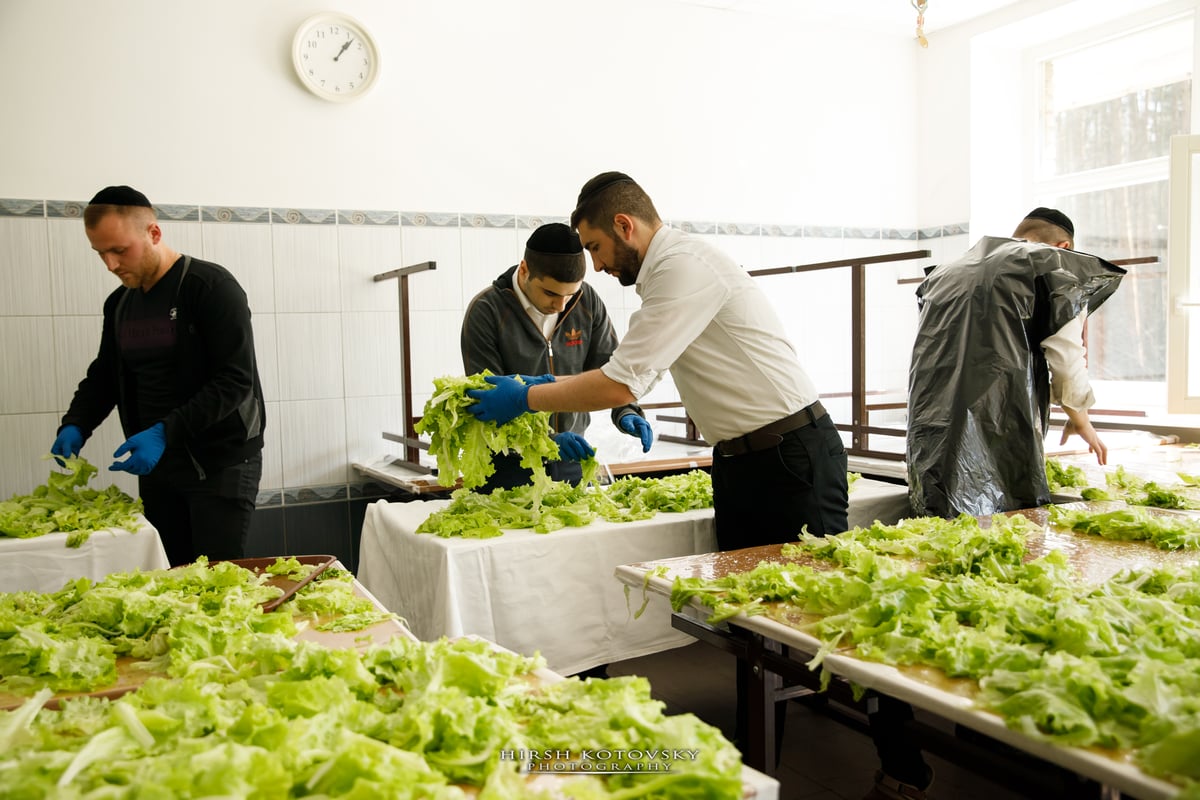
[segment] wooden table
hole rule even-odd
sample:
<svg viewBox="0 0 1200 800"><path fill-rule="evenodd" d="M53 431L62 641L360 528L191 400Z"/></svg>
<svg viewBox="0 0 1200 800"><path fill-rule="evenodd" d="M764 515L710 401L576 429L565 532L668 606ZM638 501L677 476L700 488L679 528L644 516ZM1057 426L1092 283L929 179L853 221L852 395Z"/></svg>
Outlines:
<svg viewBox="0 0 1200 800"><path fill-rule="evenodd" d="M1092 750L1054 745L1028 736L1007 727L999 716L975 708L970 692L947 680L940 671L923 668L899 668L858 658L845 648L826 655L822 665L839 677L870 690L896 698L990 737L1028 754L1141 800L1166 800L1179 792L1178 786L1144 774L1132 764ZM696 603L671 616L675 627L749 662L747 690L750 702L749 744L743 751L746 763L771 775L775 760L766 756L775 749L774 708L782 676L796 676L806 671L805 662L821 648L821 642L811 635L767 617L738 615L723 626L713 626L704 621L709 611ZM1101 582L1121 569L1200 563L1200 552L1168 553L1141 542L1116 542L1049 528L1045 509L1016 511L1043 525L1043 534L1029 538L1028 549L1035 556L1053 549L1062 549L1087 582ZM616 569L618 580L635 590L669 598L673 579L696 577L710 580L751 570L763 560L789 560L780 554L780 544L727 552L704 554L624 565ZM662 569L647 581L647 574Z"/></svg>

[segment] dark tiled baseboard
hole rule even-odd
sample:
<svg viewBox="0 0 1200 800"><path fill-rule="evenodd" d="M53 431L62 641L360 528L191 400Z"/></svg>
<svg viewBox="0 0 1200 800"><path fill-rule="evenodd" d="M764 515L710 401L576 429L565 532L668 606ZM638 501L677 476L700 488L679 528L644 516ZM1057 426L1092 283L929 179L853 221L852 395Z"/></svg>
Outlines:
<svg viewBox="0 0 1200 800"><path fill-rule="evenodd" d="M381 499L391 502L405 502L415 499L414 495L377 484L362 484L352 487L340 486L338 491L327 491L322 487L261 493L252 521L246 548L246 557L324 554L335 555L350 571L357 572L358 548L367 505Z"/></svg>

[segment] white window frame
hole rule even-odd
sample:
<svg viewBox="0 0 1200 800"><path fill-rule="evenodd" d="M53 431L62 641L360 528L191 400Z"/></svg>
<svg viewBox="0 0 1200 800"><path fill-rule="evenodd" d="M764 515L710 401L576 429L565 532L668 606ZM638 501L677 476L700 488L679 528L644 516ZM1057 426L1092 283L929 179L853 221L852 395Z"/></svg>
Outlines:
<svg viewBox="0 0 1200 800"><path fill-rule="evenodd" d="M1200 135L1182 135L1173 137L1171 144L1169 256L1168 290L1167 395L1167 412L1174 414L1200 414L1200 389L1194 394L1189 394L1189 385L1200 385L1200 352L1191 346L1200 322L1200 250Z"/></svg>
<svg viewBox="0 0 1200 800"><path fill-rule="evenodd" d="M1200 11L1195 0L1163 4L1155 9L1082 30L1029 49L1023 55L1022 75L1037 87L1024 116L1025 137L1029 150L1024 172L1025 186L1024 194L1034 206L1045 204L1045 199L1065 195L1099 191L1167 179L1171 198L1168 276L1168 286L1171 308L1163 311L1168 314L1166 396L1146 397L1145 405L1162 407L1169 413L1200 413L1200 398L1188 399L1186 395L1189 368L1200 370L1200 363L1192 364L1187 351L1187 311L1175 312L1175 306L1188 298L1188 259L1175 257L1176 202L1176 182L1173 178L1174 140L1171 155L1060 176L1038 177L1035 166L1042 147L1043 129L1040 118L1043 102L1043 83L1037 79L1039 63L1047 59L1147 28L1190 16L1193 21L1193 91L1191 129L1200 131L1200 110L1197 106L1196 80L1200 77ZM1159 383L1146 383L1145 392L1158 392ZM1112 254L1112 258L1135 257L1139 254ZM1200 322L1200 310L1191 314L1193 321Z"/></svg>

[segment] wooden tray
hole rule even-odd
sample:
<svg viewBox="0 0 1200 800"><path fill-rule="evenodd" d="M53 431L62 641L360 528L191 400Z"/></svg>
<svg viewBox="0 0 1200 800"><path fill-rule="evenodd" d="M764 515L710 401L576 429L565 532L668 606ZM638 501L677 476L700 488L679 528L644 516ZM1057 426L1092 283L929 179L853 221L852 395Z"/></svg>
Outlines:
<svg viewBox="0 0 1200 800"><path fill-rule="evenodd" d="M62 700L75 697L86 696L114 699L137 689L150 677L163 677L162 674L149 672L135 667L137 660L126 656L117 658L117 680L107 687L88 692L66 692L57 694L46 703L45 707L56 710ZM307 584L337 561L337 557L330 555L293 556L299 563L314 566L310 574L299 582L283 575L272 575L267 578L266 583L283 589L283 595L260 604L264 612L272 611L292 597L301 587ZM277 562L277 557L232 559L228 561L260 575ZM20 706L27 700L28 696L0 692L0 711L11 710Z"/></svg>
<svg viewBox="0 0 1200 800"><path fill-rule="evenodd" d="M304 580L296 581L284 575L271 575L265 582L269 585L275 586L283 590L284 594L261 605L264 612L273 611L289 599L302 587L309 583L337 561L337 557L332 555L291 556L302 565L311 565L315 567ZM227 561L260 575L264 574L267 568L275 564L278 558L289 558L289 556L276 557L250 558L244 559L232 559Z"/></svg>

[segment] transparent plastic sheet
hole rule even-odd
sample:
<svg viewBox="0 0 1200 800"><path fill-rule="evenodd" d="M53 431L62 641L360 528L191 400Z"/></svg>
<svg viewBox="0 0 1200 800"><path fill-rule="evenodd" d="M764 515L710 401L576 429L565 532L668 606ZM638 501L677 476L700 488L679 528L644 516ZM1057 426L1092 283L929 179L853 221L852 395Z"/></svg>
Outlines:
<svg viewBox="0 0 1200 800"><path fill-rule="evenodd" d="M1048 423L1050 399L1049 373L1040 343L1086 309L1090 315L1116 290L1125 271L1096 256L1009 238L984 237L959 259L932 268L916 291L921 314L909 372L909 412L906 460L913 511L919 515L987 514L1042 505L1051 499L1044 468L1043 439Z"/></svg>

